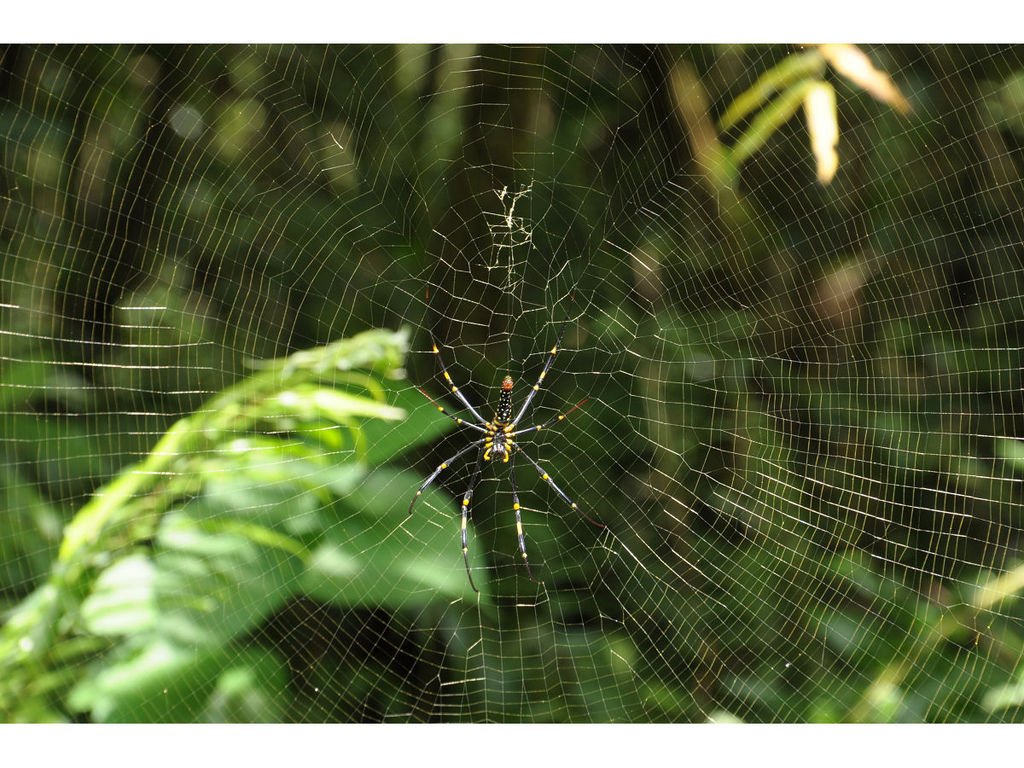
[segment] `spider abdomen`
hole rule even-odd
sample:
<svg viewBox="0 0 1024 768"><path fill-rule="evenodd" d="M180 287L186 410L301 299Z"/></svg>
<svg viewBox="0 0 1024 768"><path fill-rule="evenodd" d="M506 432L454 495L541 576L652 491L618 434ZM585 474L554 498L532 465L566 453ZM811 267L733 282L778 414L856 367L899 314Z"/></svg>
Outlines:
<svg viewBox="0 0 1024 768"><path fill-rule="evenodd" d="M511 376L505 376L502 382L501 388L501 392L494 420L496 425L503 425L508 423L512 417L512 394L513 380Z"/></svg>

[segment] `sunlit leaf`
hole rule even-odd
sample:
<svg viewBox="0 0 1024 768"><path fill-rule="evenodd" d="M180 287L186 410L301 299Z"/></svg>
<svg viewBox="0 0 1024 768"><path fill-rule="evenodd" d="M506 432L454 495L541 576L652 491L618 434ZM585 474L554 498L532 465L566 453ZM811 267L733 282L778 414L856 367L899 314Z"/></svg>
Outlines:
<svg viewBox="0 0 1024 768"><path fill-rule="evenodd" d="M800 107L808 91L812 88L816 81L807 79L791 86L754 117L749 126L731 148L732 161L738 166L761 148L782 125L791 118Z"/></svg>
<svg viewBox="0 0 1024 768"><path fill-rule="evenodd" d="M1005 709L1024 706L1024 682L1018 681L1011 684L990 689L984 696L983 705L988 711L993 712Z"/></svg>
<svg viewBox="0 0 1024 768"><path fill-rule="evenodd" d="M1024 441L1016 439L1003 438L996 441L996 447L999 456L1005 460L1015 469L1020 472L1024 473Z"/></svg>
<svg viewBox="0 0 1024 768"><path fill-rule="evenodd" d="M274 404L280 408L280 415L290 414L305 420L324 418L337 422L343 422L353 417L376 418L393 421L401 419L405 414L401 410L366 397L327 387L304 386L286 390L277 395Z"/></svg>
<svg viewBox="0 0 1024 768"><path fill-rule="evenodd" d="M808 51L787 56L781 62L762 74L753 85L733 100L729 107L719 120L719 129L724 132L730 129L754 111L761 108L777 93L798 82L811 77L820 77L824 72L824 61L819 51L814 49Z"/></svg>
<svg viewBox="0 0 1024 768"><path fill-rule="evenodd" d="M857 46L848 44L826 44L819 46L820 53L836 71L880 101L889 105L903 113L910 112L910 105L888 75L875 67L867 56Z"/></svg>
<svg viewBox="0 0 1024 768"><path fill-rule="evenodd" d="M150 630L155 626L157 615L155 584L156 569L150 558L140 552L121 559L101 573L90 596L82 603L82 618L89 631L101 635L134 635Z"/></svg>
<svg viewBox="0 0 1024 768"><path fill-rule="evenodd" d="M371 329L349 338L344 338L326 345L296 352L284 359L257 361L251 364L258 369L266 369L281 366L284 377L292 376L296 370L306 370L322 376L332 371L346 372L362 368L378 371L391 371L399 366L408 347L409 329L394 331Z"/></svg>
<svg viewBox="0 0 1024 768"><path fill-rule="evenodd" d="M1024 588L1024 564L1018 566L991 578L977 587L971 599L971 603L974 608L984 610L997 607L1007 599L1019 595Z"/></svg>
<svg viewBox="0 0 1024 768"><path fill-rule="evenodd" d="M823 184L828 184L835 175L839 161L836 149L839 137L838 118L836 107L835 91L827 82L815 82L807 91L804 100L804 106L811 142L811 148L816 161L818 179Z"/></svg>

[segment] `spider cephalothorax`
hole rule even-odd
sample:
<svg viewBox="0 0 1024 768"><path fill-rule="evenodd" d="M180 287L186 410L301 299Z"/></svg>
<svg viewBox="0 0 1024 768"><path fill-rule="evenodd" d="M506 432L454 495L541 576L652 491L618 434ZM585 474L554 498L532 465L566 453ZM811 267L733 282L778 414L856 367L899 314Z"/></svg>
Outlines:
<svg viewBox="0 0 1024 768"><path fill-rule="evenodd" d="M564 329L564 324L558 341L552 349L535 385L531 389L518 413L513 418L512 400L513 378L506 375L501 384L501 392L494 419L486 421L454 383L446 369L436 343L432 345L432 352L438 359L443 377L451 392L476 420L476 424L449 413L421 389L422 393L434 402L440 412L446 415L460 426L472 429L483 435L442 463L429 475L416 492L409 506L409 515L413 512L414 505L425 489L453 462L474 448L478 448L476 465L461 504L462 515L461 534L462 550L469 583L474 591L478 591L472 579L468 557L467 525L471 500L484 463L499 458L504 463L510 463L509 473L520 553L529 575L533 578L529 568L515 473L514 455L520 454L537 470L543 480L574 510L579 511L579 507L555 483L551 476L515 441L517 436L538 431L563 420L585 401L578 403L566 413L559 414L545 423L518 429L517 426L522 420L552 365L558 351ZM603 528L604 525L584 515L589 522Z"/></svg>

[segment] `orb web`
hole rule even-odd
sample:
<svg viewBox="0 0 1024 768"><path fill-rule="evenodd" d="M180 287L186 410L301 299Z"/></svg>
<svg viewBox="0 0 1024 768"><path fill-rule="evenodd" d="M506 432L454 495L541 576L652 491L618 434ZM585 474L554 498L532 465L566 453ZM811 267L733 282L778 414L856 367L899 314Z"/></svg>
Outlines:
<svg viewBox="0 0 1024 768"><path fill-rule="evenodd" d="M838 172L820 182L799 111L732 169L723 161L744 129L720 130L719 120L736 97L797 49L778 46L401 46L11 47L2 62L3 205L0 360L0 472L9 523L1 533L3 605L12 611L47 579L66 522L122 469L145 459L166 430L265 362L376 328L409 331L404 367L387 390L411 415L366 432L366 456L388 448L345 493L382 517L364 531L356 502L329 507L321 535L377 575L310 588L274 558L224 562L219 584L238 591L230 610L259 617L221 639L207 666L186 667L176 686L137 694L145 719L337 721L1018 721L1020 712L1020 404L1022 59L1019 48L905 46L862 49L913 106L906 115L830 71L840 127ZM514 378L515 412L564 329L561 346L523 424L569 416L519 443L581 508L573 511L524 459L515 464L531 581L519 553L508 464L485 462L473 499L467 546L478 595L469 588L460 547L460 501L472 477L473 451L445 471L406 518L419 482L478 435L449 423L417 389L469 421L438 370L434 342L454 382L486 420L493 416L504 375ZM115 720L126 711L88 692L133 651L129 639L101 635L69 696L44 711ZM281 531L307 525L295 501L229 487L229 503L255 518L278 510ZM391 578L430 547L458 595ZM246 581L290 593L267 609ZM337 467L361 461L348 445L325 453ZM115 564L153 542L109 550ZM263 467L268 476L291 460L279 455Z"/></svg>

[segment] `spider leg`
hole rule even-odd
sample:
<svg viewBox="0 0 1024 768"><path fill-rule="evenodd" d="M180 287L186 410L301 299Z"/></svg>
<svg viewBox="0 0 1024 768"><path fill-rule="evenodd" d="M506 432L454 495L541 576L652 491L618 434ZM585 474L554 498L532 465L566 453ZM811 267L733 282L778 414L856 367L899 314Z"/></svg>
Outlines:
<svg viewBox="0 0 1024 768"><path fill-rule="evenodd" d="M481 416L475 408L471 405L466 397L454 383L445 366L438 347L436 343L432 341L432 352L437 357L443 376L451 391L456 397L483 426L490 423Z"/></svg>
<svg viewBox="0 0 1024 768"><path fill-rule="evenodd" d="M531 402L538 392L545 377L553 364L556 355L558 351L568 325L568 320L563 322L556 342L550 351L548 358L540 374L536 383L532 388L515 418L512 420L511 424L515 425L521 420L527 411Z"/></svg>
<svg viewBox="0 0 1024 768"><path fill-rule="evenodd" d="M579 509L578 505L562 491L547 472L519 446L516 443L515 448L531 463L541 476L542 479L549 484L552 488L572 509L577 511L590 523L598 527L607 528L605 524L599 522L591 518Z"/></svg>
<svg viewBox="0 0 1024 768"><path fill-rule="evenodd" d="M482 426L469 422L467 422L460 418L451 414L422 388L416 388L432 403L437 407L438 411L445 415L461 427L468 427L482 433L488 433Z"/></svg>
<svg viewBox="0 0 1024 768"><path fill-rule="evenodd" d="M462 549L467 575L470 585L475 592L480 593L472 579L468 556L467 527L469 516L469 509L474 490L480 476L483 464L483 457L484 449L482 445L479 451L475 469L463 498L461 508L461 537Z"/></svg>
<svg viewBox="0 0 1024 768"><path fill-rule="evenodd" d="M482 444L482 440L477 440L465 447L450 458L442 462L426 479L417 490L410 503L407 516L412 516L414 506L426 488L431 485L444 469L448 468L453 462L473 448Z"/></svg>
<svg viewBox="0 0 1024 768"><path fill-rule="evenodd" d="M528 575L531 580L539 583L539 580L534 577L529 565L523 528L520 511L520 505L516 480L514 455L512 455L509 473L512 488L513 504L513 509L515 514L516 524L516 529L520 552Z"/></svg>
<svg viewBox="0 0 1024 768"><path fill-rule="evenodd" d="M574 411L589 400L585 398L579 402L567 411L556 416L542 424L532 426L519 430L513 431L509 436L514 437L523 434L539 431L565 419Z"/></svg>

